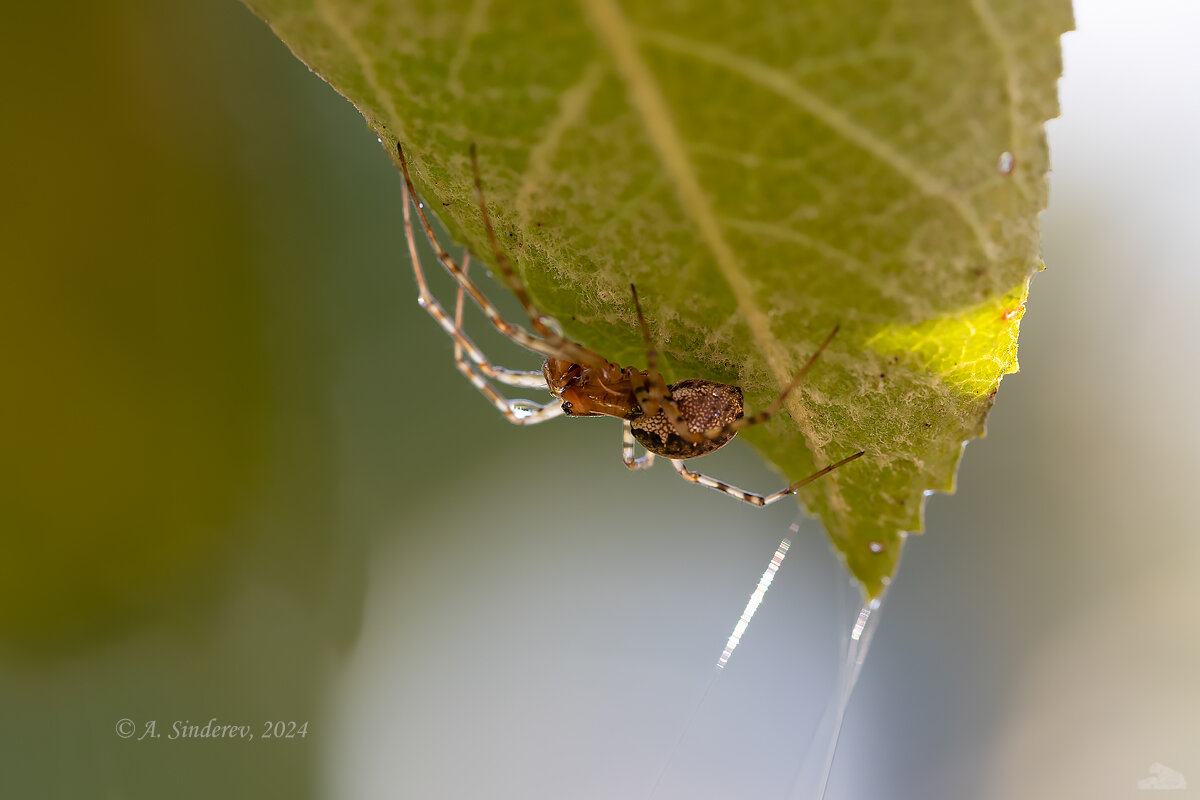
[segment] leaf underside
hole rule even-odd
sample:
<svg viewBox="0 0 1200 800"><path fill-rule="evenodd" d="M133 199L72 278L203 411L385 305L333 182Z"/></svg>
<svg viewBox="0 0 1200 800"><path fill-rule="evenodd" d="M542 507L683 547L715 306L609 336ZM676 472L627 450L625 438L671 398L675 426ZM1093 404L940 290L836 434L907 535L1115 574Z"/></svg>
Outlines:
<svg viewBox="0 0 1200 800"><path fill-rule="evenodd" d="M470 179L469 144L474 142L499 236L541 311L561 320L568 335L622 364L646 365L628 286L637 283L669 380L696 376L741 385L750 410L765 408L836 323L841 332L777 419L742 434L792 481L862 448L867 455L801 491L868 596L878 596L896 567L905 533L920 531L925 493L952 490L963 441L980 436L1000 378L1017 370L1016 339L1031 274L1039 265L1038 214L1046 204L1047 153L1042 124L1056 114L1060 35L1072 25L1068 0L994 0L909 4L867 0L850 10L833 0L763 5L691 0L667 4L582 0L579 4L381 0L250 0L250 4L299 58L356 105L393 155L397 140L405 146L417 186L455 239L491 262Z"/></svg>

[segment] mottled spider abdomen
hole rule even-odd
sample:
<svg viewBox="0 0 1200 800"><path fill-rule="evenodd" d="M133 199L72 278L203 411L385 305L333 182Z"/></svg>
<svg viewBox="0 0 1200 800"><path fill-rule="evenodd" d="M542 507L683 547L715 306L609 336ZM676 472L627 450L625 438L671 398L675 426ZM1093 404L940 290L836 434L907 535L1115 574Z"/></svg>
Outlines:
<svg viewBox="0 0 1200 800"><path fill-rule="evenodd" d="M697 379L687 379L670 385L669 390L689 430L699 433L716 428L723 428L744 415L742 391L739 387ZM724 433L716 438L693 443L682 437L660 409L654 416L637 416L630 421L634 439L650 452L671 459L688 459L712 452L724 445L736 435L736 430Z"/></svg>

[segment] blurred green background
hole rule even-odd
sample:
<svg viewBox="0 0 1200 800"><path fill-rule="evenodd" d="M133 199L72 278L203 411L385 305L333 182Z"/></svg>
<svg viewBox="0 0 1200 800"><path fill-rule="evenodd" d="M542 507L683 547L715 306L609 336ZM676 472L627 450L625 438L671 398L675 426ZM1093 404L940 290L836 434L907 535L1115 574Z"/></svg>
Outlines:
<svg viewBox="0 0 1200 800"><path fill-rule="evenodd" d="M378 797L437 798L643 797L669 760L660 798L784 797L831 689L839 634L854 617L853 595L814 525L782 506L760 512L684 485L666 467L633 476L620 465L617 425L564 419L525 431L503 423L452 368L449 344L418 307L401 240L399 179L361 119L240 5L127 2L11 8L0 31L3 84L0 331L6 374L0 405L0 798ZM1200 563L1200 460L1197 236L1200 112L1188 94L1200 64L1186 34L1200 19L1190 3L1079 3L1078 31L1065 39L1064 118L1051 124L1052 208L1044 217L1048 271L1035 279L1022 334L1021 374L1003 382L987 439L968 448L956 496L930 498L926 537L910 542L848 718L828 797L1129 797L1156 760L1200 781L1200 607L1192 585ZM741 647L694 717L717 654L780 538L797 540ZM744 448L730 448L706 468L747 488L771 490L780 482ZM251 724L256 741L166 741L171 721ZM309 721L305 739L261 741L264 722ZM161 740L120 739L118 720L157 721Z"/></svg>

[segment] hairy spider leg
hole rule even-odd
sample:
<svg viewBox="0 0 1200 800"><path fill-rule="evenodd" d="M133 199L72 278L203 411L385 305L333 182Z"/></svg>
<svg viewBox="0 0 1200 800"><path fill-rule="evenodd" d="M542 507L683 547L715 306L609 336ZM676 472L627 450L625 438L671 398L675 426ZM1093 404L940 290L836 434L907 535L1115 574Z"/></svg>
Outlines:
<svg viewBox="0 0 1200 800"><path fill-rule="evenodd" d="M706 432L693 432L684 420L665 380L657 369L657 352L643 314L636 288L631 282L630 286L640 327L646 350L647 366L646 376L634 372L632 379L635 396L645 416L652 417L661 409L678 434L687 440L696 443L705 440Z"/></svg>
<svg viewBox="0 0 1200 800"><path fill-rule="evenodd" d="M495 379L511 386L547 390L546 379L541 371L517 371L493 365L487 359L470 363L464 358L465 350L458 337L454 337L454 352L456 368L512 422L525 425L535 424L563 415L561 405L556 400L543 405L523 400L510 400L499 395L478 373ZM463 288L459 285L456 295L454 323L457 330L462 331L462 318L465 293ZM462 267L464 274L468 274L470 263L470 253L465 253L463 259Z"/></svg>
<svg viewBox="0 0 1200 800"><path fill-rule="evenodd" d="M533 373L522 373L493 366L461 328L461 313L452 319L430 292L419 259L409 205L409 191L403 189L405 233L419 293L418 302L455 342L456 355L462 351L483 370L490 370L498 380L516 386L529 386L526 376ZM561 408L555 401L544 405L523 401L514 401L504 398L489 384L484 375L472 368L467 360L456 357L456 365L465 377L512 423L522 425L536 424L561 415ZM544 377L535 387L546 389ZM462 311L460 302L456 311Z"/></svg>
<svg viewBox="0 0 1200 800"><path fill-rule="evenodd" d="M548 318L538 312L534 306L526 288L514 269L510 261L499 245L487 206L480 173L475 144L471 143L469 149L477 200L485 229L497 266L524 309L534 330L550 345L556 349L556 357L570 360L576 363L605 368L609 361L591 350L566 338L547 324Z"/></svg>
<svg viewBox="0 0 1200 800"><path fill-rule="evenodd" d="M631 470L638 470L651 467L654 462L654 453L647 451L640 457L635 457L635 441L629 420L623 420L623 459L626 466Z"/></svg>
<svg viewBox="0 0 1200 800"><path fill-rule="evenodd" d="M477 202L482 216L486 233L498 267L520 302L535 331L547 340L552 340L559 335L549 327L541 314L536 310L523 284L518 278L509 260L499 246L487 207L482 184L475 145L471 142L469 150Z"/></svg>
<svg viewBox="0 0 1200 800"><path fill-rule="evenodd" d="M836 325L823 341L797 374L768 408L756 414L736 420L721 428L711 430L705 433L710 438L714 439L730 432L737 432L747 427L765 422L777 413L788 396L799 384L811 369L838 332L840 326Z"/></svg>
<svg viewBox="0 0 1200 800"><path fill-rule="evenodd" d="M672 465L678 474L686 481L717 490L755 506L766 506L794 493L801 487L864 455L864 450L828 466L789 486L770 495L762 495L745 491L735 486L715 479L707 475L693 471L687 468L682 460L672 460Z"/></svg>
<svg viewBox="0 0 1200 800"><path fill-rule="evenodd" d="M417 197L402 146L397 142L397 149L406 191L406 197L411 196L425 234L443 266L479 307L496 330L519 345L547 357L565 359L581 363L600 365L607 364L606 360L584 347L568 340L546 327L548 335L541 339L526 330L503 319L498 310L467 277L438 240ZM508 270L504 276L517 285L521 286L506 260Z"/></svg>
<svg viewBox="0 0 1200 800"><path fill-rule="evenodd" d="M479 371L485 376L511 386L547 390L546 380L542 371L513 370L492 364L485 358L478 358L482 353L468 353L455 335L454 352L455 362L461 372L465 374L472 366L465 363L465 357L469 357ZM457 331L463 332L462 318L464 306L465 291L460 284L457 289L454 318L454 326ZM470 254L465 252L461 267L464 275L469 274Z"/></svg>

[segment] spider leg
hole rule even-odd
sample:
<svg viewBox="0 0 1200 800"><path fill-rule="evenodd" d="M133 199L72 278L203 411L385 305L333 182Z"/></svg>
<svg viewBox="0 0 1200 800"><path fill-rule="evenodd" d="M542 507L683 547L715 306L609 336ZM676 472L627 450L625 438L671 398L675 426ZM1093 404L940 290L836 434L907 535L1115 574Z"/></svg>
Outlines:
<svg viewBox="0 0 1200 800"><path fill-rule="evenodd" d="M468 353L463 345L459 336L454 336L454 354L456 366L466 376L468 367L465 362L465 357L470 357L477 370L486 377L514 387L547 389L546 380L541 371L527 371L513 370L493 364L478 352ZM454 327L457 332L463 333L462 320L465 292L461 284L457 290L454 318ZM470 253L463 256L462 270L465 276L468 272L470 264Z"/></svg>
<svg viewBox="0 0 1200 800"><path fill-rule="evenodd" d="M429 293L416 258L415 238L409 211L409 198L416 206L417 214L422 227L439 260L443 266L481 309L496 330L519 345L548 357L562 358L566 357L580 363L604 363L603 359L580 345L568 341L553 332L545 339L539 338L520 327L504 320L496 308L468 278L438 240L417 197L402 147L397 143L397 150L404 179L402 189L404 205L405 231L421 296L428 297ZM505 262L505 266L511 273L511 266Z"/></svg>
<svg viewBox="0 0 1200 800"><path fill-rule="evenodd" d="M626 466L631 470L637 470L651 467L654 461L654 453L647 451L640 457L635 457L635 440L632 433L632 429L629 420L624 420L623 425L623 459Z"/></svg>
<svg viewBox="0 0 1200 800"><path fill-rule="evenodd" d="M751 426L765 422L777 413L786 399L812 368L820 356L837 334L840 326L835 326L795 376L768 408L753 415L740 418L723 427L708 430L703 435L710 439L715 439L731 432L735 433Z"/></svg>
<svg viewBox="0 0 1200 800"><path fill-rule="evenodd" d="M635 396L645 415L654 416L661 409L678 434L687 440L696 443L704 440L705 432L692 432L685 422L664 379L657 369L657 352L646 324L635 286L631 282L630 286L640 327L647 353L647 377L635 373L632 380Z"/></svg>
<svg viewBox="0 0 1200 800"><path fill-rule="evenodd" d="M772 416L777 413L788 396L808 373L838 332L840 326L835 326L788 385L783 390L767 409L749 417L744 417L731 423L729 427L736 431L767 421Z"/></svg>
<svg viewBox="0 0 1200 800"><path fill-rule="evenodd" d="M460 341L469 344L470 340L460 334L455 336L456 366L459 370L486 399L511 423L521 425L532 425L563 415L561 404L557 399L543 405L525 400L513 400L503 396L490 384L482 371L486 362L477 366L459 355L459 351L467 349ZM521 373L509 372L509 374L499 373L496 377L510 385L546 389L546 382L541 373ZM524 379L523 375L535 376L540 379L539 383L515 383L514 379ZM426 309L441 308L434 300ZM494 370L504 369L493 367L488 363L487 368Z"/></svg>
<svg viewBox="0 0 1200 800"><path fill-rule="evenodd" d="M429 290L420 262L412 230L409 206L406 200L404 207L404 217L409 249L418 288L418 304L428 312L440 326L455 342L456 354L460 349L476 364L485 365L495 373L500 381L499 374L521 375L521 372L493 367L481 351L465 333L458 322L462 318L452 319ZM526 383L524 378L516 378L522 382L511 384L530 387L546 388L545 380L539 373L535 373L541 379L537 384Z"/></svg>
<svg viewBox="0 0 1200 800"><path fill-rule="evenodd" d="M470 155L477 200L483 220L486 233L498 267L510 285L525 311L534 330L547 341L554 341L562 337L550 328L543 317L534 307L525 287L516 274L511 263L499 246L485 200L475 147L473 142L470 147Z"/></svg>
<svg viewBox="0 0 1200 800"><path fill-rule="evenodd" d="M488 401L511 423L521 425L533 425L563 415L561 405L556 399L544 405L525 400L514 400L504 397L492 387L486 377L492 377L509 385L543 389L547 388L544 376L539 372L519 372L491 365L486 359L472 363L464 357L465 348L460 342L460 337L455 337L455 363L457 368ZM462 292L461 287L456 302L454 323L461 332ZM469 257L464 260L464 268L469 264Z"/></svg>
<svg viewBox="0 0 1200 800"><path fill-rule="evenodd" d="M412 231L410 212L406 196L404 215L409 248L419 292L418 302L455 342L456 365L461 373L512 423L522 425L536 424L563 414L557 401L543 405L521 400L509 400L498 393L488 382L482 371L490 370L497 379L514 386L547 389L545 379L540 373L525 373L492 366L480 350L461 328L461 303L457 304L455 319L451 317L429 291L419 260ZM471 362L480 365L477 370ZM460 356L466 354L470 361ZM532 376L536 376L537 381L533 383Z"/></svg>
<svg viewBox="0 0 1200 800"><path fill-rule="evenodd" d="M462 373L492 404L509 422L519 425L533 425L563 415L561 404L557 399L543 405L524 400L514 400L506 398L499 394L478 371L465 361L455 362Z"/></svg>
<svg viewBox="0 0 1200 800"><path fill-rule="evenodd" d="M688 469L682 460L672 460L672 465L679 475L687 481L720 491L735 498L759 507L771 504L785 497L793 494L801 487L864 455L864 450L826 467L770 495L764 495L748 492L732 485L715 479L709 476Z"/></svg>

